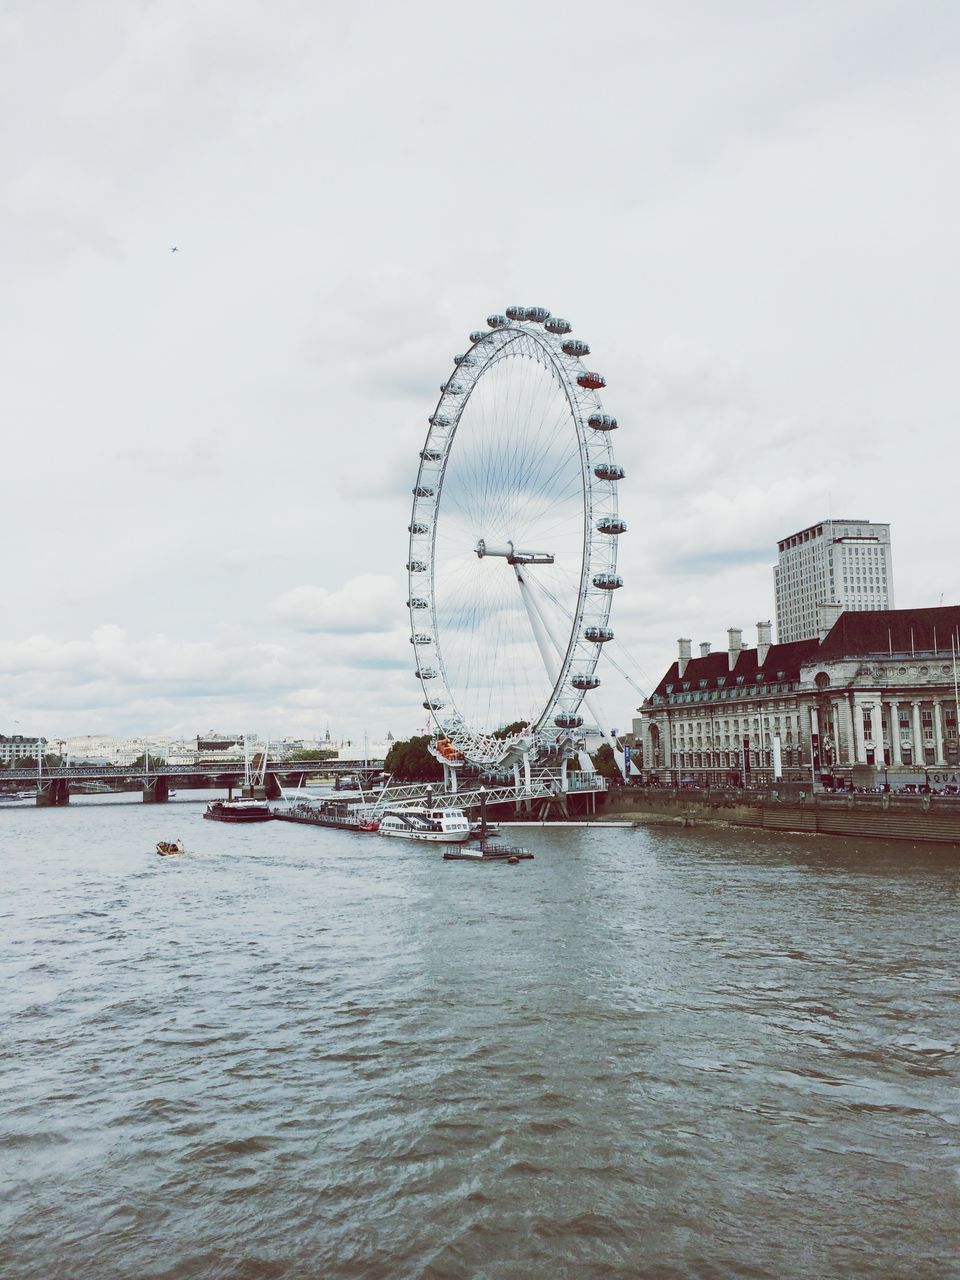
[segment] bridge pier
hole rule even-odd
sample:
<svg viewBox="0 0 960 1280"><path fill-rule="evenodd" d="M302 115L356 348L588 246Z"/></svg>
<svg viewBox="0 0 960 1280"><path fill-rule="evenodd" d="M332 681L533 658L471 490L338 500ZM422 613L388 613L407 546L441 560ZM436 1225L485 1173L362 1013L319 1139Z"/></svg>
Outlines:
<svg viewBox="0 0 960 1280"><path fill-rule="evenodd" d="M167 778L162 776L145 780L143 788L143 803L147 804L168 802L169 797L169 783Z"/></svg>
<svg viewBox="0 0 960 1280"><path fill-rule="evenodd" d="M68 805L70 797L68 779L58 778L41 783L37 790L36 803L37 807L50 807Z"/></svg>

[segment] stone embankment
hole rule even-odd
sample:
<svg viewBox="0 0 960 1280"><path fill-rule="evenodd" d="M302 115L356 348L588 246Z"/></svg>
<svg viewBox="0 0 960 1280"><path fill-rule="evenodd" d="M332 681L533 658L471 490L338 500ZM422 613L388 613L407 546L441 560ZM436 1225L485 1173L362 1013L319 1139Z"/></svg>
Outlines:
<svg viewBox="0 0 960 1280"><path fill-rule="evenodd" d="M705 791L695 792L663 788L617 790L609 795L601 820L629 820L646 825L731 825L782 831L807 832L960 845L960 798L931 795L823 794L791 788L780 793L763 794L737 791Z"/></svg>

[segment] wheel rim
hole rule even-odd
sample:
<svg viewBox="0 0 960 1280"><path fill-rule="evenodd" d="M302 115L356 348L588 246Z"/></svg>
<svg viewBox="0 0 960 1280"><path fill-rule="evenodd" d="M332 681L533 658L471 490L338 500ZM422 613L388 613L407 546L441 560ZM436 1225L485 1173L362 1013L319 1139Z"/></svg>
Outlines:
<svg viewBox="0 0 960 1280"><path fill-rule="evenodd" d="M617 471L608 430L588 426L604 419L597 389L577 382L590 376L579 357L563 352L564 335L547 333L535 322L516 320L477 335L443 387L421 455L411 520L408 564L412 637L425 702L437 726L471 762L488 763L503 759L532 736L553 742L573 727L586 689L595 681L599 645L583 633L607 630L617 552ZM493 731L518 720L530 728L498 739ZM549 553L553 563L526 563L523 553ZM478 556L478 545L494 550Z"/></svg>

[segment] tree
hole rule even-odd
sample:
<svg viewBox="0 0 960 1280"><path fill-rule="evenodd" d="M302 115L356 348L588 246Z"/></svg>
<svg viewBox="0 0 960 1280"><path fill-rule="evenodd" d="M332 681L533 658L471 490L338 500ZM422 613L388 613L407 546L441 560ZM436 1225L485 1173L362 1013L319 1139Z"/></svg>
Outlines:
<svg viewBox="0 0 960 1280"><path fill-rule="evenodd" d="M159 771L167 764L166 760L158 755L151 753L149 755L149 767L150 771ZM146 755L143 752L129 767L132 772L146 771L147 765Z"/></svg>
<svg viewBox="0 0 960 1280"><path fill-rule="evenodd" d="M503 739L525 731L529 728L528 722L524 720L519 720L503 726L494 731L493 737Z"/></svg>
<svg viewBox="0 0 960 1280"><path fill-rule="evenodd" d="M323 761L337 757L338 753L336 749L320 749L299 750L291 753L291 759L306 762Z"/></svg>
<svg viewBox="0 0 960 1280"><path fill-rule="evenodd" d="M385 771L392 774L398 782L429 782L442 780L443 774L442 765L426 750L430 739L429 735L415 736L408 740L394 741L385 759Z"/></svg>
<svg viewBox="0 0 960 1280"><path fill-rule="evenodd" d="M613 750L608 743L603 743L591 758L597 773L615 785L622 783L622 773Z"/></svg>

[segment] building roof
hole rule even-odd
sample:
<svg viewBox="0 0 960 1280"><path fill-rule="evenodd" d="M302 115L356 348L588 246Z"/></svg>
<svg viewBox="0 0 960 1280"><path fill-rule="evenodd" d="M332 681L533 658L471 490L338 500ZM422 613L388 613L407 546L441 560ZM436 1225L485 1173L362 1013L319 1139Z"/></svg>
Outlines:
<svg viewBox="0 0 960 1280"><path fill-rule="evenodd" d="M827 660L870 655L911 655L918 652L950 656L952 635L954 644L960 651L960 606L944 606L933 608L871 611L846 611L841 614L820 647L819 658Z"/></svg>
<svg viewBox="0 0 960 1280"><path fill-rule="evenodd" d="M799 680L801 665L816 653L820 642L815 638L771 646L761 667L757 661L758 649L741 648L734 668L730 670L727 650L719 650L702 657L689 659L681 678L677 659L673 662L654 691L654 696L668 697L668 684L672 693L690 691L728 687L736 684L740 676L742 685Z"/></svg>

